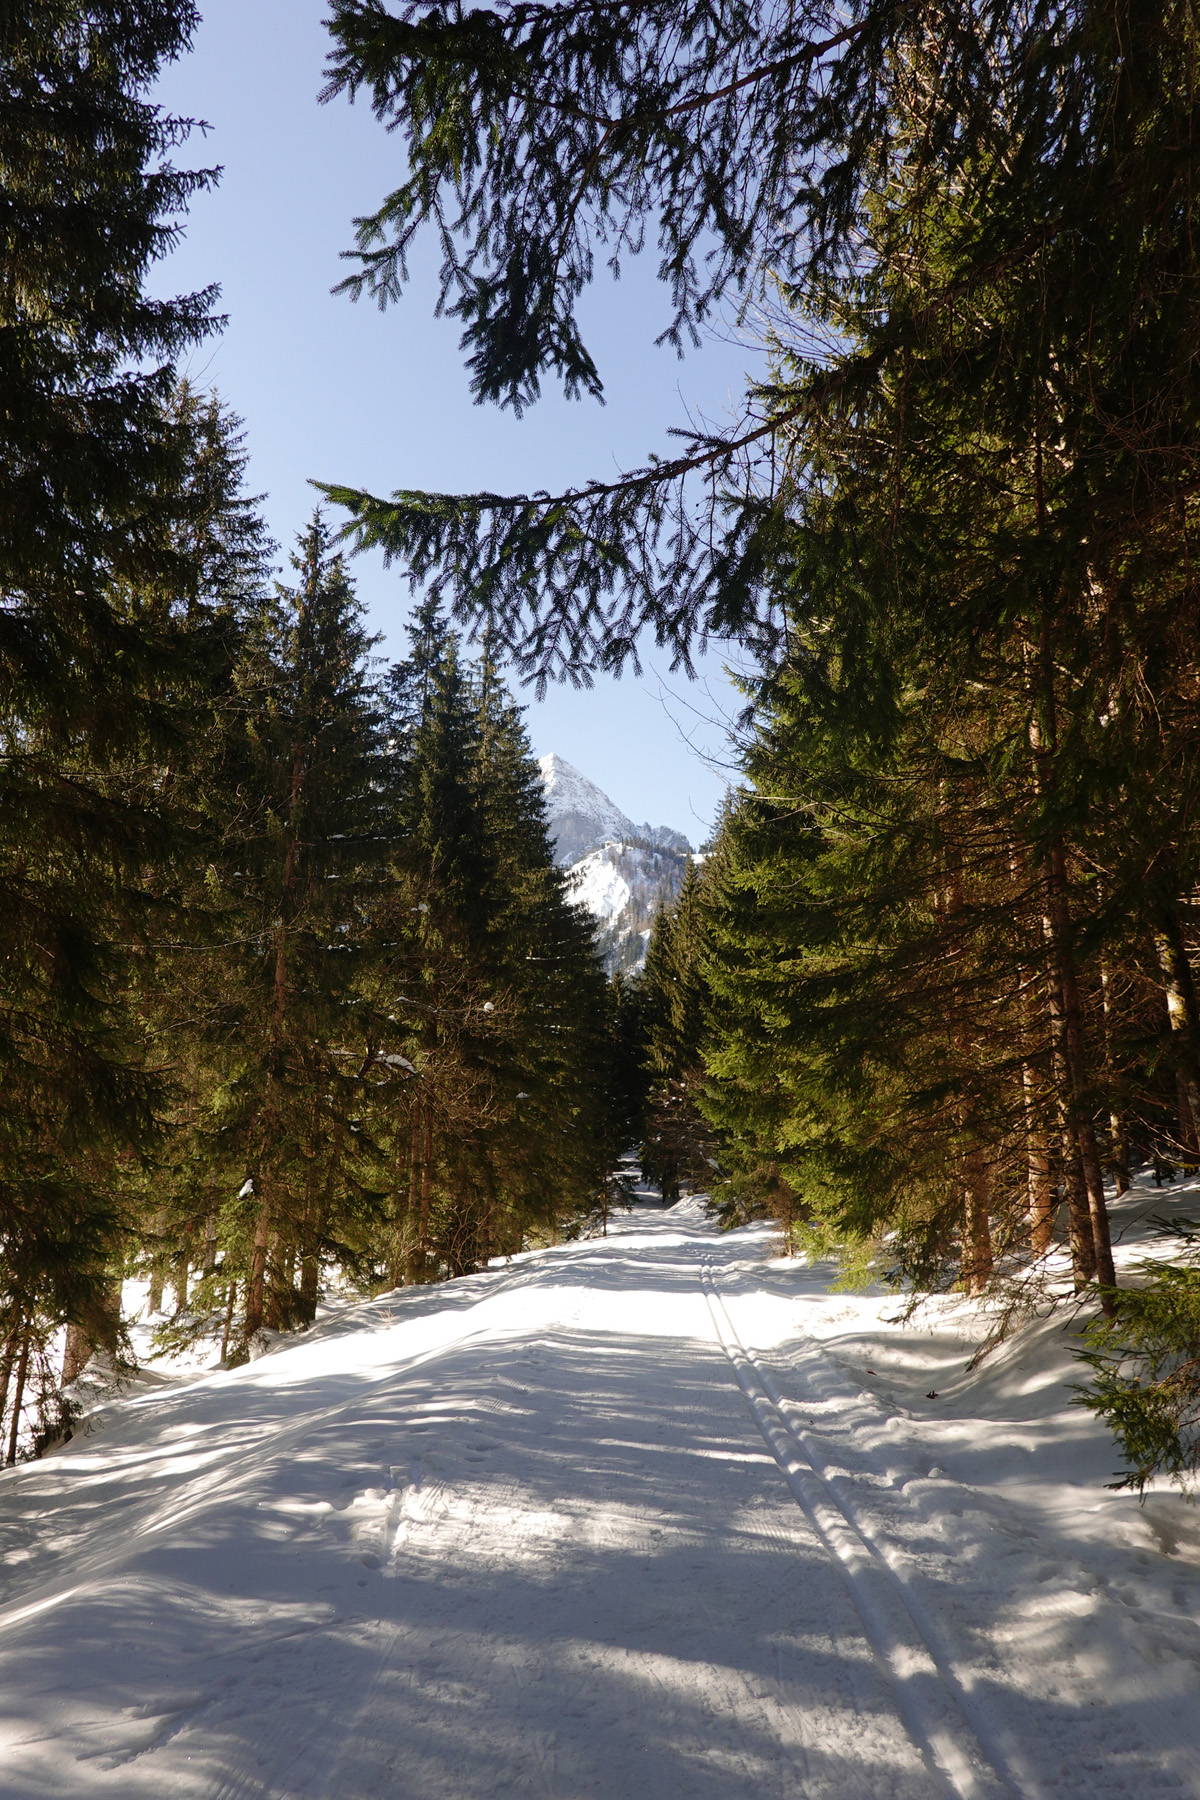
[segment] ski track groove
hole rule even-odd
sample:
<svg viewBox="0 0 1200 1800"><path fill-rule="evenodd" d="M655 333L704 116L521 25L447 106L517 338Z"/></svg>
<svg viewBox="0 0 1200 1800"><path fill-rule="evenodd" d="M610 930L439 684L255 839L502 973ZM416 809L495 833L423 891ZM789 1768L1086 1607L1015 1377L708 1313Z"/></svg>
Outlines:
<svg viewBox="0 0 1200 1800"><path fill-rule="evenodd" d="M970 1680L958 1673L955 1654L938 1622L909 1579L903 1554L885 1532L866 1518L866 1508L856 1503L852 1478L829 1472L827 1460L799 1415L797 1403L782 1394L771 1372L745 1345L743 1351L792 1438L839 1509L879 1566L887 1572L914 1626L928 1648L936 1666L950 1684L960 1708L1002 1778L1030 1800L1045 1800L1048 1790L1033 1764L1014 1740L1011 1731L987 1715L974 1696ZM816 1339L803 1334L811 1354L837 1373L836 1366ZM885 1417L873 1395L864 1392L862 1398L882 1421Z"/></svg>
<svg viewBox="0 0 1200 1800"><path fill-rule="evenodd" d="M718 1341L729 1362L759 1430L798 1503L843 1576L872 1649L890 1685L906 1729L948 1800L1041 1800L1041 1785L1023 1778L1017 1787L1005 1766L1008 1759L994 1742L994 1732L971 1704L966 1688L944 1651L923 1628L902 1576L861 1527L821 1472L782 1407L777 1389L744 1345L720 1296L709 1261L702 1263L700 1279ZM933 1669L919 1667L926 1657Z"/></svg>
<svg viewBox="0 0 1200 1800"><path fill-rule="evenodd" d="M893 1583L918 1633L960 1694L960 1705L994 1764L1025 1800L1052 1800L1064 1792L1058 1777L1067 1773L1065 1764L1053 1772L1036 1766L1008 1723L997 1720L955 1666L959 1660L945 1625L921 1596L910 1571L912 1554L893 1541L886 1518L880 1518L881 1502L909 1508L902 1481L892 1469L878 1487L865 1489L849 1467L830 1467L830 1459L796 1401L781 1393L772 1371L743 1343L742 1350L791 1435L833 1501ZM983 1512L983 1520L973 1520L973 1530L1007 1529L1026 1552L1039 1542L1038 1533L1009 1505L943 1473L937 1477L941 1485L955 1492L958 1502L948 1509L960 1516L966 1508ZM844 1368L817 1337L797 1325L794 1332L810 1360L822 1366L839 1384L848 1382L878 1428L900 1423L906 1427L910 1454L918 1448L910 1414L886 1411L878 1394L860 1385L853 1372ZM1085 1555L1072 1554L1067 1566L1056 1560L1050 1565L1056 1573L1066 1572L1069 1586L1083 1593L1089 1581L1108 1606L1113 1605L1108 1572L1094 1567ZM1148 1753L1144 1741L1127 1730L1116 1732L1106 1723L1101 1757ZM1112 1795L1142 1792L1127 1785L1129 1775L1137 1784L1145 1772L1118 1772L1110 1765L1107 1771ZM1163 1796L1180 1791L1177 1778L1157 1770ZM1096 1745L1090 1741L1074 1747L1075 1758L1097 1755ZM802 1373L793 1349L790 1366L793 1376Z"/></svg>
<svg viewBox="0 0 1200 1800"><path fill-rule="evenodd" d="M696 1708L726 1728L730 1719L756 1718L778 1746L780 1793L800 1795L810 1792L810 1755L823 1750L817 1719L787 1693L776 1648L776 1682L749 1679L744 1670L730 1671L711 1662L696 1670L687 1697ZM303 1795L320 1794L322 1800L351 1800L351 1793L340 1786L360 1726L369 1720L378 1690L387 1676L412 1682L415 1672L394 1667L394 1652L403 1632L392 1632L368 1687L348 1720L339 1720L335 1742L326 1755L316 1758L322 1777L315 1787L306 1779ZM425 1503L417 1520L397 1517L395 1503L401 1484L392 1493L386 1530L390 1545L383 1559L386 1573L393 1573L400 1553L423 1557L430 1549L406 1534L406 1524L437 1528L449 1524L451 1489L422 1475L420 1462L413 1462L410 1483ZM515 1513L521 1486L509 1479L498 1488L465 1494L467 1512L454 1520L468 1543L485 1533L490 1512ZM528 1770L547 1800L559 1794L554 1769L558 1739L539 1723L529 1736L537 1770ZM268 1785L235 1778L213 1800L299 1800L287 1777L297 1758ZM681 1712L681 1694L653 1668L654 1658L625 1650L617 1660L649 1672L657 1690L656 1715L674 1720ZM560 1349L577 1321L567 1318L522 1346L536 1367L540 1352ZM879 1800L879 1793L847 1762L842 1765L839 1793L847 1800ZM725 1750L738 1777L738 1791L751 1791L752 1759L741 1744L730 1742ZM758 1521L755 1530L785 1554L794 1547L794 1538L775 1523ZM693 1594L694 1609L710 1626L721 1623L702 1585ZM476 1451L498 1447L472 1426L464 1456L468 1464L477 1461ZM530 1390L499 1370L494 1378L499 1386L524 1395ZM538 1542L539 1526L527 1520L517 1539ZM845 1692L847 1710L858 1708L851 1682ZM480 1411L500 1410L500 1401L477 1401ZM646 1545L648 1553L663 1531L648 1529ZM578 1671L586 1683L586 1661ZM521 1683L512 1670L519 1695Z"/></svg>

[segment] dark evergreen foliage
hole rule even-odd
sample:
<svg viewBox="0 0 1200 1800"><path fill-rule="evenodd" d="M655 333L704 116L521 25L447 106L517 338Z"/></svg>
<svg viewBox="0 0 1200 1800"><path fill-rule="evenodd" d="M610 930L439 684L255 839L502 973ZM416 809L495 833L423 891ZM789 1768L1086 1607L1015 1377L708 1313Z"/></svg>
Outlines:
<svg viewBox="0 0 1200 1800"><path fill-rule="evenodd" d="M172 407L175 357L213 329L215 288L173 300L152 300L143 291L146 274L174 243L190 196L213 180L214 171L182 172L169 160L188 135L189 122L165 116L146 96L157 70L187 48L198 13L182 0L80 4L78 0L38 0L5 10L0 25L0 162L4 171L0 300L0 381L6 400L0 424L0 670L7 695L52 733L86 731L94 755L112 749L143 727L150 681L170 666L170 620L176 593L162 528L179 514L179 485L190 449L186 423ZM178 571L186 588L187 561L180 545Z"/></svg>
<svg viewBox="0 0 1200 1800"><path fill-rule="evenodd" d="M1015 348L990 303L1044 320L1021 344L1043 363L1046 421L1056 409L1057 355L1093 447L1070 465L1095 488L1093 546L1121 527L1135 467L1158 496L1138 513L1162 519L1193 485L1189 391L1196 329L1191 249L1194 33L1186 0L1109 9L1050 0L1030 8L815 7L686 9L502 8L483 15L418 3L393 13L377 0L350 0L334 8L330 93L363 91L407 144L409 180L363 224L358 285L394 295L411 235L429 221L441 234L447 299L456 293L481 396L527 398L543 368L590 385L573 309L606 232L618 257L654 221L683 333L732 282L828 315L807 343L801 376L766 383L748 396L746 417L726 434L693 436L675 457L571 494L522 496L397 493L390 501L332 486L361 543L379 544L471 616L487 615L530 672L578 677L589 660L620 666L646 624L686 662L695 634L733 634L770 649L779 624L771 613L794 553L794 496L806 485L811 441L827 416L854 417L874 383L900 384L926 351L968 391ZM845 356L841 305L872 285L871 324ZM1029 368L1003 390L1027 437L1034 401ZM905 238L931 266L894 297L888 280L905 266ZM1058 538L1059 554L1077 559L1081 537ZM917 207L892 204L899 183Z"/></svg>
<svg viewBox="0 0 1200 1800"><path fill-rule="evenodd" d="M612 1106L605 985L587 920L568 903L547 833L539 775L519 715L490 660L465 666L457 642L427 609L414 622L412 655L390 672L388 687L394 713L393 768L404 841L397 854L397 885L384 913L397 940L395 1012L416 1077L407 1090L408 1122L396 1192L394 1275L423 1280L440 1272L463 1273L497 1252L516 1248L530 1228L551 1235L578 1227L604 1176Z"/></svg>
<svg viewBox="0 0 1200 1800"><path fill-rule="evenodd" d="M1127 1467L1111 1485L1144 1493L1147 1483L1160 1473L1175 1478L1187 1490L1193 1490L1200 1461L1200 1271L1192 1264L1147 1263L1141 1270L1142 1283L1125 1294L1116 1321L1097 1321L1088 1328L1083 1359L1093 1372L1091 1381L1077 1396L1080 1403L1109 1422L1117 1438Z"/></svg>
<svg viewBox="0 0 1200 1800"><path fill-rule="evenodd" d="M546 832L540 783L517 713L491 663L471 665L432 609L417 613L411 655L377 680L353 587L319 516L299 542L296 587L261 592L241 609L240 654L201 787L208 944L197 942L179 1065L182 1094L164 1164L168 1198L151 1211L147 1249L160 1301L169 1277L177 1303L162 1342L220 1336L228 1356L244 1355L258 1332L311 1322L327 1271L368 1290L465 1273L534 1236L581 1228L604 1173L611 1091L605 990L588 924L567 905ZM164 1009L180 1000L179 970L165 970Z"/></svg>
<svg viewBox="0 0 1200 1800"><path fill-rule="evenodd" d="M442 8L348 4L335 8L331 91L370 90L376 112L407 139L411 179L361 229L355 290L395 297L410 236L431 217L442 225L444 297L460 314L479 396L524 404L544 370L597 392L573 312L606 232L619 257L647 225L658 230L679 333L732 285L767 300L774 368L727 435L693 436L671 461L572 494L520 496L331 493L351 512L350 534L406 559L465 615L486 616L537 677L628 659L647 624L685 663L696 635L735 632L761 659L753 795L731 823L713 898L708 1114L773 1183L853 1238L891 1243L893 1273L981 1289L1047 1250L1063 1200L1076 1284L1116 1308L1104 1178L1127 1182L1131 1150L1200 1161L1200 1033L1194 955L1197 437L1196 20L1188 3L1090 5L680 13L504 9L483 19ZM667 991L652 963L646 1024L652 1062ZM696 274L694 227L710 234L709 285ZM653 958L667 961L673 927L662 922ZM454 85L454 111L429 110Z"/></svg>
<svg viewBox="0 0 1200 1800"><path fill-rule="evenodd" d="M37 1364L37 1345L66 1317L115 1348L112 1273L126 1223L122 1175L151 1146L164 1096L131 996L135 960L151 923L141 873L171 837L163 774L184 741L183 719L218 650L193 615L203 435L194 412L175 396L174 356L210 330L213 292L154 302L142 290L149 267L173 242L186 201L211 176L175 170L169 159L187 135L187 122L164 117L145 96L158 68L186 48L196 15L190 4L85 5L49 0L0 15L0 262L0 755L0 934L6 978L0 1021L0 1264L17 1399Z"/></svg>
<svg viewBox="0 0 1200 1800"><path fill-rule="evenodd" d="M699 1103L702 1084L708 986L703 964L706 935L703 888L695 862L689 862L683 885L672 909L660 908L653 927L638 988L640 1033L647 1087L644 1109L643 1170L659 1186L665 1201L679 1198L684 1182L694 1191L711 1189L717 1165L713 1155L715 1141Z"/></svg>

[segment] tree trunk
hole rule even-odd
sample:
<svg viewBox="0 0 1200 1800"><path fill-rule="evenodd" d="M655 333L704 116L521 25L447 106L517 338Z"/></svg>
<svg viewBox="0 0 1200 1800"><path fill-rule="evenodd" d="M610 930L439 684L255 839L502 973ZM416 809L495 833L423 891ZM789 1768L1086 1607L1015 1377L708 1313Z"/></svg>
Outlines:
<svg viewBox="0 0 1200 1800"><path fill-rule="evenodd" d="M1197 1131L1197 1116L1192 1104L1190 1088L1183 1070L1177 1067L1175 1072L1180 1148L1182 1152L1183 1173L1195 1174L1200 1153Z"/></svg>
<svg viewBox="0 0 1200 1800"><path fill-rule="evenodd" d="M281 1085L286 1062L285 1030L287 1022L288 982L288 952L292 894L299 882L299 827L306 771L305 743L299 736L293 743L287 842L281 886L280 916L275 949L274 990L270 1029L269 1101L264 1142L269 1142L270 1121L274 1108L274 1095ZM260 1206L248 1278L244 1335L246 1345L263 1325L268 1252L275 1238L271 1229L271 1210L265 1198ZM278 1315L278 1296L273 1290L270 1299L272 1318Z"/></svg>
<svg viewBox="0 0 1200 1800"><path fill-rule="evenodd" d="M285 1268L281 1256L282 1242L279 1230L272 1230L269 1236L266 1263L266 1278L264 1284L263 1322L267 1329L277 1331L283 1327L285 1288Z"/></svg>
<svg viewBox="0 0 1200 1800"><path fill-rule="evenodd" d="M311 1324L315 1319L319 1296L320 1254L326 1220L332 1203L334 1187L334 1166L332 1161L323 1199L313 1196L307 1205L300 1261L299 1314L304 1324ZM340 1136L337 1153L340 1158Z"/></svg>
<svg viewBox="0 0 1200 1800"><path fill-rule="evenodd" d="M237 1279L231 1279L228 1284L227 1291L226 1306L220 1350L220 1363L224 1365L227 1357L229 1341L231 1334L238 1284Z"/></svg>
<svg viewBox="0 0 1200 1800"><path fill-rule="evenodd" d="M303 794L305 774L305 744L299 737L294 744L288 823L288 838L282 881L283 901L277 938L274 980L274 1000L271 1035L273 1063L278 1074L278 1062L282 1055L283 1038L287 1007L287 955L289 920L289 901L298 879L298 817Z"/></svg>
<svg viewBox="0 0 1200 1800"><path fill-rule="evenodd" d="M163 1244L166 1233L166 1223L165 1214L161 1211L155 1215L154 1224L155 1245L152 1258L148 1303L150 1314L157 1314L161 1312L165 1277L165 1260L163 1252Z"/></svg>
<svg viewBox="0 0 1200 1800"><path fill-rule="evenodd" d="M973 1296L985 1290L993 1269L990 1229L990 1186L987 1161L983 1148L977 1144L962 1155L961 1167L963 1198L961 1276L964 1289ZM944 918L953 919L963 912L966 901L961 869L956 865L950 872L945 897ZM976 1062L976 1045L964 1019L951 1019L951 1040L964 1065L969 1066ZM968 1143L978 1132L966 1105L959 1109L958 1122L961 1135ZM947 954L959 954L951 940L947 947Z"/></svg>
<svg viewBox="0 0 1200 1800"><path fill-rule="evenodd" d="M7 1466L14 1466L17 1458L21 1412L26 1382L31 1334L30 1328L26 1326L21 1340L20 1355L17 1372L7 1458Z"/></svg>
<svg viewBox="0 0 1200 1800"><path fill-rule="evenodd" d="M1186 1159L1195 1160L1200 1154L1197 1128L1200 1124L1200 1008L1183 932L1177 916L1171 910L1163 920L1162 929L1155 933L1155 947L1163 977L1167 1010L1170 1024L1179 1098L1180 1146Z"/></svg>
<svg viewBox="0 0 1200 1800"><path fill-rule="evenodd" d="M432 1126L427 1107L424 1116L424 1125L422 1149L419 1234L418 1249L422 1281L427 1277L430 1247L429 1234L431 1202L432 1167Z"/></svg>
<svg viewBox="0 0 1200 1800"><path fill-rule="evenodd" d="M21 1329L19 1324L10 1333L5 1345L2 1362L0 1360L0 1429L2 1427L7 1405L8 1390L20 1340Z"/></svg>
<svg viewBox="0 0 1200 1800"><path fill-rule="evenodd" d="M1105 1053L1105 1067L1109 1092L1109 1128L1111 1153L1110 1157L1118 1196L1127 1192L1130 1184L1130 1162L1128 1138L1123 1117L1114 1100L1117 1089L1117 1072L1112 1052L1112 1024L1114 1013L1111 976L1107 968L1102 965L1100 974Z"/></svg>
<svg viewBox="0 0 1200 1800"><path fill-rule="evenodd" d="M1056 837L1050 847L1047 871L1048 905L1044 928L1053 960L1061 1015L1059 1033L1067 1084L1067 1098L1071 1129L1077 1145L1085 1188L1092 1238L1095 1277L1103 1288L1112 1289L1116 1284L1102 1167L1094 1127L1088 1109L1085 1050L1080 999L1072 941L1073 931L1067 894L1065 853L1061 839ZM1104 1310L1110 1314L1114 1309L1111 1299L1104 1302Z"/></svg>
<svg viewBox="0 0 1200 1800"><path fill-rule="evenodd" d="M1055 1203L1050 1177L1050 1157L1045 1133L1038 1124L1035 1080L1032 1068L1027 1063L1022 1065L1022 1097L1025 1127L1028 1216L1033 1253L1036 1258L1046 1255L1052 1246Z"/></svg>
<svg viewBox="0 0 1200 1800"><path fill-rule="evenodd" d="M990 1186L985 1156L980 1148L966 1153L963 1160L964 1210L962 1267L963 1283L968 1294L977 1295L985 1291L994 1267L990 1231Z"/></svg>
<svg viewBox="0 0 1200 1800"><path fill-rule="evenodd" d="M66 1386L77 1377L98 1349L106 1350L115 1361L119 1353L120 1343L122 1296L122 1280L118 1277L109 1280L99 1298L92 1301L81 1319L69 1322L65 1341L61 1385Z"/></svg>
<svg viewBox="0 0 1200 1800"><path fill-rule="evenodd" d="M92 1339L84 1327L76 1323L69 1323L67 1327L60 1384L64 1388L76 1379L90 1360L93 1353Z"/></svg>
<svg viewBox="0 0 1200 1800"><path fill-rule="evenodd" d="M409 1153L409 1176L407 1206L405 1225L405 1254L406 1280L410 1285L420 1279L418 1256L422 1123L422 1103L416 1098L413 1107Z"/></svg>
<svg viewBox="0 0 1200 1800"><path fill-rule="evenodd" d="M1116 1287L1101 1163L1088 1104L1085 1050L1069 898L1065 845L1060 831L1052 833L1045 851L1046 906L1042 923L1050 964L1048 985L1057 1079L1072 1144L1070 1152L1064 1139L1064 1167L1072 1209L1073 1257L1077 1281L1088 1265L1104 1291ZM1029 738L1038 795L1044 799L1053 796L1057 730L1053 656L1047 608L1043 602ZM1084 1248L1081 1219L1075 1229L1079 1198L1075 1170L1081 1176L1090 1228L1090 1251ZM1036 443L1039 520L1042 508L1040 435ZM1116 1308L1110 1292L1103 1292L1102 1309L1111 1316Z"/></svg>
<svg viewBox="0 0 1200 1800"><path fill-rule="evenodd" d="M324 1220L320 1210L308 1221L300 1261L299 1308L300 1318L304 1324L311 1324L315 1319L319 1296L320 1247L323 1234Z"/></svg>
<svg viewBox="0 0 1200 1800"><path fill-rule="evenodd" d="M796 1250L794 1234L795 1214L795 1194L789 1183L783 1183L784 1195L781 1210L782 1216L781 1221L784 1233L786 1246L786 1254L789 1259L796 1257Z"/></svg>
<svg viewBox="0 0 1200 1800"><path fill-rule="evenodd" d="M479 1267L486 1269L492 1252L493 1219L496 1201L494 1172L489 1154L484 1157L485 1181L485 1200L480 1227L479 1242ZM607 1223L607 1177L605 1187L605 1236Z"/></svg>
<svg viewBox="0 0 1200 1800"><path fill-rule="evenodd" d="M1050 1143L1041 1109L1044 1099L1039 1095L1037 1077L1032 1063L1023 1060L1021 1068L1021 1100L1025 1140L1027 1209L1032 1252L1035 1258L1045 1256L1052 1247L1056 1204L1051 1176ZM1044 1032L1035 1024L1037 1009L1031 1004L1032 980L1027 976L1021 982L1018 995L1023 1036L1029 1049L1044 1038ZM1017 853L1010 854L1010 872L1016 885L1023 871Z"/></svg>
<svg viewBox="0 0 1200 1800"><path fill-rule="evenodd" d="M1053 1045L1052 1059L1063 1184L1067 1198L1069 1235L1075 1289L1078 1293L1096 1276L1095 1248L1085 1180L1076 1137L1073 1131L1065 1059L1061 1046L1062 1008L1057 996L1057 985L1052 975L1047 985Z"/></svg>
<svg viewBox="0 0 1200 1800"><path fill-rule="evenodd" d="M1130 1172L1131 1165L1129 1141L1123 1114L1113 1109L1110 1113L1110 1134L1111 1156L1117 1196L1122 1196L1129 1190L1131 1177Z"/></svg>
<svg viewBox="0 0 1200 1800"><path fill-rule="evenodd" d="M247 1343L262 1326L264 1305L264 1287L268 1244L270 1239L270 1208L265 1200L260 1204L248 1280L244 1332Z"/></svg>

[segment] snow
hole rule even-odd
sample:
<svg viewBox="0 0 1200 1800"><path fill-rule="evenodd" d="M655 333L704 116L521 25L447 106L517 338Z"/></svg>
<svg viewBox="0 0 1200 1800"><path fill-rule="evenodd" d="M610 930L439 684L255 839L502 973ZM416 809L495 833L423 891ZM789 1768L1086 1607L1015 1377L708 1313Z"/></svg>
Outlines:
<svg viewBox="0 0 1200 1800"><path fill-rule="evenodd" d="M568 893L573 900L586 906L597 922L597 944L608 971L634 972L643 965L651 929L644 921L653 918L661 904L671 905L680 891L687 872L686 858L668 849L648 848L644 843L608 843L583 857L567 871Z"/></svg>
<svg viewBox="0 0 1200 1800"><path fill-rule="evenodd" d="M766 1226L717 1235L695 1199L664 1210L644 1197L605 1237L527 1254L474 1277L343 1308L253 1363L109 1403L99 1432L1 1477L0 1789L6 1800L162 1797L183 1800L472 1800L515 1794L587 1800L906 1800L1200 1795L1195 1699L1200 1653L1200 1522L1172 1491L1137 1500L1105 1489L1116 1455L1104 1428L1071 1402L1070 1322L1060 1311L1018 1333L970 1373L965 1366L986 1322L971 1302L939 1299L902 1327L895 1296L835 1292L830 1269L780 1260ZM1126 1204L1123 1228L1163 1203L1141 1189ZM1143 1249L1130 1229L1121 1256Z"/></svg>
<svg viewBox="0 0 1200 1800"><path fill-rule="evenodd" d="M586 856L573 866L569 873L569 893L571 900L586 907L598 921L608 924L626 908L632 895L631 885L609 860L602 849Z"/></svg>
<svg viewBox="0 0 1200 1800"><path fill-rule="evenodd" d="M566 870L570 897L591 912L598 925L598 948L608 972L632 973L643 965L646 921L663 901L672 902L681 888L691 850L687 838L668 827L636 826L593 782L554 752L539 759L548 820L558 865Z"/></svg>

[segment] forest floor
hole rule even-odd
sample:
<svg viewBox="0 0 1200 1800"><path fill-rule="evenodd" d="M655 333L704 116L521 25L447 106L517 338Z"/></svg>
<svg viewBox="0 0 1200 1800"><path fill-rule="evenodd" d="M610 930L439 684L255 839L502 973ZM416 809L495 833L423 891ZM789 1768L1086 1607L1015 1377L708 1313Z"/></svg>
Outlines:
<svg viewBox="0 0 1200 1800"><path fill-rule="evenodd" d="M832 1292L829 1270L780 1260L766 1226L718 1235L695 1200L665 1210L645 1199L605 1237L524 1255L477 1276L334 1311L307 1334L251 1364L131 1395L104 1410L102 1428L0 1478L0 1792L9 1800L111 1795L134 1800L479 1800L526 1794L542 1800L878 1800L1200 1796L1200 1513L1168 1489L1137 1499L1105 1489L1118 1461L1107 1431L1071 1401L1070 1319L1065 1310L1025 1327L971 1372L965 1367L987 1321L962 1299L932 1302L902 1327L896 1297ZM1128 1261L1162 1196L1136 1189L1118 1220Z"/></svg>

